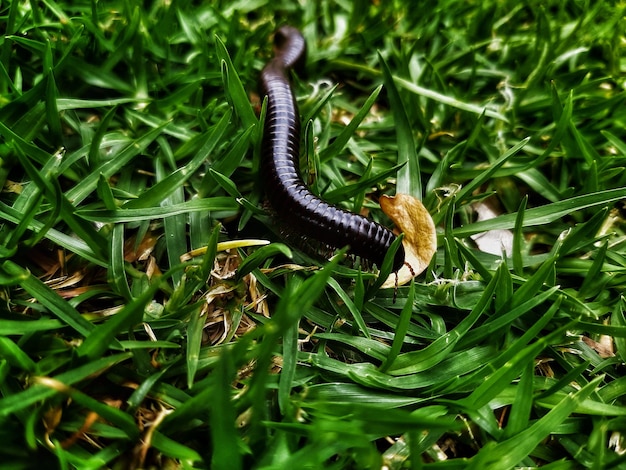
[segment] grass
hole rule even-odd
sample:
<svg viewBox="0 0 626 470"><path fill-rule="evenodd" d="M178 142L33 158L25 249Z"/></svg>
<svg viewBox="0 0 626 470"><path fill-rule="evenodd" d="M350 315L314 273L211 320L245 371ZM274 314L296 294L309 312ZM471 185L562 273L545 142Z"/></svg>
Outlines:
<svg viewBox="0 0 626 470"><path fill-rule="evenodd" d="M390 468L500 469L523 467L611 469L626 466L626 299L626 206L626 63L622 55L624 2L470 2L446 0L434 5L399 2L148 2L44 0L0 3L0 182L0 288L0 458L5 468ZM278 238L263 205L262 182L258 180L261 102L256 94L258 72L271 53L271 32L285 22L301 28L309 43L307 74L295 80L313 188L329 200L385 222L375 195L399 191L421 197L438 225L438 251L427 271L397 292L378 289L373 274L336 260L326 264L311 260ZM491 206L496 217L478 220L476 212ZM496 236L487 246L474 236L485 232Z"/></svg>

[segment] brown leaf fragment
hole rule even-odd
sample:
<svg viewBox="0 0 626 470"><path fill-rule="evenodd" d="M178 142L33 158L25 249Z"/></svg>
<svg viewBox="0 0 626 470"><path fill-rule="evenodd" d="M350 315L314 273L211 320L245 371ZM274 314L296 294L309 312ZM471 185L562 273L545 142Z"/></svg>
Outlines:
<svg viewBox="0 0 626 470"><path fill-rule="evenodd" d="M397 272L397 285L403 285L426 269L437 249L437 240L435 226L431 216L419 199L405 194L398 194L394 197L383 195L380 200L380 204L383 211L394 223L399 231L404 234L403 245L405 252L405 265ZM387 288L396 286L396 276L393 272L386 280L382 287Z"/></svg>
<svg viewBox="0 0 626 470"><path fill-rule="evenodd" d="M613 347L613 341L611 337L607 335L600 335L600 341L596 341L588 337L584 336L581 337L582 341L586 344L591 348L596 351L601 358L607 358L614 357L615 353Z"/></svg>
<svg viewBox="0 0 626 470"><path fill-rule="evenodd" d="M124 257L125 261L132 263L136 261L144 261L148 259L155 247L159 237L151 233L147 233L138 245L135 237L131 237L126 241L124 249Z"/></svg>

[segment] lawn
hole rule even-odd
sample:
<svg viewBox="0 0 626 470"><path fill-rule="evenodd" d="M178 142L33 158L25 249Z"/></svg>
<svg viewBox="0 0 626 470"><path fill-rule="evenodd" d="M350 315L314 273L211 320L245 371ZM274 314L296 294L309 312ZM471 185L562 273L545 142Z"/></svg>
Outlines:
<svg viewBox="0 0 626 470"><path fill-rule="evenodd" d="M53 0L0 2L0 294L0 460L2 468L391 469L626 468L626 74L625 2L563 0L516 2L443 0L439 2L367 1L234 2ZM403 287L382 289L375 270L352 257L321 260L306 253L278 226L264 199L265 185L259 173L265 104L259 93L259 72L272 55L272 32L285 23L300 28L308 44L306 69L292 80L302 119L302 171L313 192L337 205L390 226L378 202L382 195L409 194L423 201L437 226L437 250L427 269Z"/></svg>

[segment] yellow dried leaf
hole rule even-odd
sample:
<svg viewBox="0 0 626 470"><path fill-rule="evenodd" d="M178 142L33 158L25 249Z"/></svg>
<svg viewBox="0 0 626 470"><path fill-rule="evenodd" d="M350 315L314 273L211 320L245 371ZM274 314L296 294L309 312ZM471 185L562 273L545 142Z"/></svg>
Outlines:
<svg viewBox="0 0 626 470"><path fill-rule="evenodd" d="M402 285L425 270L437 249L437 243L435 226L431 216L421 202L412 196L399 194L394 197L383 195L380 200L380 204L383 211L394 223L399 231L404 234L403 245L405 252L405 265L397 272L397 284ZM386 288L396 286L396 274L391 274L386 280L382 287Z"/></svg>

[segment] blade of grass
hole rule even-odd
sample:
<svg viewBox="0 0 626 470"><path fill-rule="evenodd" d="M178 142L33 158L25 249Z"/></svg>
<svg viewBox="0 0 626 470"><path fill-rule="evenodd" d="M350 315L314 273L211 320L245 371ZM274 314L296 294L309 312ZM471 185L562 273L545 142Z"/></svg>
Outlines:
<svg viewBox="0 0 626 470"><path fill-rule="evenodd" d="M551 342L560 337L566 332L566 327L560 328L529 345L528 343L553 316L560 305L558 301L550 310L523 335L502 354L489 365L490 370L495 371L487 378L481 378L481 383L469 396L461 401L463 405L474 410L479 409L484 406L502 390L503 386L518 376L519 370L527 361L531 360ZM476 375L481 374L480 370Z"/></svg>
<svg viewBox="0 0 626 470"><path fill-rule="evenodd" d="M526 210L524 218L526 227L548 224L564 216L574 212L604 204L608 204L622 199L626 193L626 188L616 188L577 196L554 203L544 205ZM466 237L473 234L495 229L514 229L517 213L512 213L499 216L489 220L477 222L453 229L453 234L460 238Z"/></svg>
<svg viewBox="0 0 626 470"><path fill-rule="evenodd" d="M461 189L456 196L458 201L464 201L475 191L489 179L501 167L514 156L524 148L531 138L527 137L506 151L498 160L494 162L484 171Z"/></svg>
<svg viewBox="0 0 626 470"><path fill-rule="evenodd" d="M490 304L497 284L495 275L485 289L479 300L468 316L461 321L454 329L443 335L422 350L409 352L399 355L388 369L389 374L394 375L403 375L414 374L428 369L441 362L445 357L451 353L458 341L462 339L479 317L483 315Z"/></svg>
<svg viewBox="0 0 626 470"><path fill-rule="evenodd" d="M206 320L206 316L202 309L202 305L198 305L196 309L191 313L187 327L187 385L190 390L192 388L197 370L199 357L199 352L202 345L202 338Z"/></svg>
<svg viewBox="0 0 626 470"><path fill-rule="evenodd" d="M20 286L54 315L83 336L88 336L93 329L93 325L83 318L78 311L57 294L58 293L51 289L29 272L12 261L6 260L0 265L7 275L19 279Z"/></svg>
<svg viewBox="0 0 626 470"><path fill-rule="evenodd" d="M478 115L484 114L489 117L499 120L506 123L508 120L504 115L487 107L481 107L444 95L440 93L415 84L407 80L394 76L394 81L401 87L408 91L433 100L446 105L465 111Z"/></svg>
<svg viewBox="0 0 626 470"><path fill-rule="evenodd" d="M60 394L66 395L78 404L97 413L102 418L113 424L117 428L121 430L130 440L136 440L139 436L139 430L133 418L128 414L123 411L109 405L96 400L74 388L57 379L46 377L37 377L34 382L35 384L42 385Z"/></svg>
<svg viewBox="0 0 626 470"><path fill-rule="evenodd" d="M221 61L221 68L222 78L226 95L242 123L244 128L258 128L258 121L251 106L250 101L231 59L226 47L220 38L216 35L215 40L217 58Z"/></svg>
<svg viewBox="0 0 626 470"><path fill-rule="evenodd" d="M124 209L138 209L151 207L159 204L180 187L193 175L204 162L214 149L230 124L231 112L226 112L207 137L204 144L188 164L180 168L161 180L137 198L129 201L124 205Z"/></svg>
<svg viewBox="0 0 626 470"><path fill-rule="evenodd" d="M72 202L72 204L77 205L93 192L96 188L101 175L106 178L110 178L130 163L133 159L142 154L146 149L163 131L168 124L167 121L158 127L147 132L140 137L131 141L112 159L105 162L83 178L80 182L66 193L67 200ZM64 171L63 164L59 170Z"/></svg>
<svg viewBox="0 0 626 470"><path fill-rule="evenodd" d="M282 342L282 365L281 372L278 383L278 402L280 411L283 416L291 416L293 409L290 397L297 368L298 336L298 325L294 323L284 331Z"/></svg>
<svg viewBox="0 0 626 470"><path fill-rule="evenodd" d="M235 211L239 207L237 202L227 197L215 197L206 199L195 199L180 203L167 206L158 206L132 209L122 208L116 210L88 209L81 209L76 211L77 215L86 220L95 222L108 223L114 223L137 222L161 218L170 217L191 212L208 211Z"/></svg>
<svg viewBox="0 0 626 470"><path fill-rule="evenodd" d="M77 254L83 258L99 266L106 267L107 265L104 259L98 257L84 241L78 239L70 234L66 234L58 230L52 229L48 229L45 233L45 237L54 243L73 253ZM16 211L12 208L6 205L0 201L0 216L3 219L12 223L19 224L22 219L22 214ZM34 232L38 233L44 229L45 225L38 221L34 220L28 224L28 228Z"/></svg>
<svg viewBox="0 0 626 470"><path fill-rule="evenodd" d="M89 377L94 377L115 365L128 359L133 355L130 353L121 353L100 358L83 365L62 373L53 377L57 381L69 386L79 382ZM0 416L9 416L34 404L39 401L55 396L58 392L55 390L40 384L35 384L25 390L9 396L5 396L0 399Z"/></svg>
<svg viewBox="0 0 626 470"><path fill-rule="evenodd" d="M120 349L120 346L115 337L121 332L140 323L147 304L153 299L154 295L160 287L160 279L155 279L145 291L139 296L134 298L112 317L104 323L93 328L90 333L76 351L77 356L83 359L92 361L101 356L110 348Z"/></svg>
<svg viewBox="0 0 626 470"><path fill-rule="evenodd" d="M326 162L330 159L338 155L356 131L369 112L372 106L375 102L382 88L380 85L372 92L361 108L346 127L336 136L331 144L320 152L319 158L322 163Z"/></svg>
<svg viewBox="0 0 626 470"><path fill-rule="evenodd" d="M367 325L362 316L361 312L356 306L348 294L339 284L335 279L331 278L328 281L328 285L336 292L340 299L342 304L348 309L359 329L363 335L367 338L371 338Z"/></svg>
<svg viewBox="0 0 626 470"><path fill-rule="evenodd" d="M407 333L409 324L411 320L414 298L415 293L414 282L412 279L411 281L405 305L402 310L395 330L394 337L391 348L388 353L384 361L380 367L380 371L384 373L393 365L399 354L403 345L405 337Z"/></svg>
<svg viewBox="0 0 626 470"><path fill-rule="evenodd" d="M396 191L399 194L407 194L421 200L423 195L422 191L421 174L419 161L417 151L413 137L413 132L403 103L394 82L393 77L389 68L381 53L378 51L378 56L382 69L385 86L393 114L396 132L396 138L398 150L398 164L404 165L398 172Z"/></svg>
<svg viewBox="0 0 626 470"><path fill-rule="evenodd" d="M597 377L578 392L567 396L554 408L547 414L532 425L511 438L499 443L487 445L481 449L475 457L471 459L468 469L491 469L510 468L516 465L525 457L530 454L533 450L546 436L550 435L555 426L561 423L575 410L579 403L586 399L597 387L602 378Z"/></svg>

